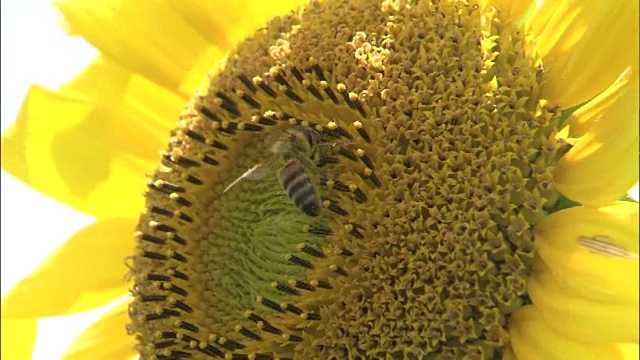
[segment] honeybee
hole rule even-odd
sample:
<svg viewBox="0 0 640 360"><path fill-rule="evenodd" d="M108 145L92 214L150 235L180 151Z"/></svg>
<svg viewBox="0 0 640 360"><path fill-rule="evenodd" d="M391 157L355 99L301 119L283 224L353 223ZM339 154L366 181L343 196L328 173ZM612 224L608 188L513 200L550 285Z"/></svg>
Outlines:
<svg viewBox="0 0 640 360"><path fill-rule="evenodd" d="M267 142L272 144L269 149L273 155L267 160L252 167L235 180L223 190L223 194L230 190L234 185L243 180L260 180L273 171L275 164L283 164L277 172L277 177L281 186L293 204L306 214L310 216L318 216L320 211L320 204L318 195L308 171L315 168L319 154L319 147L320 137L316 131L306 126L295 126L284 131L276 133L272 136L267 137Z"/></svg>

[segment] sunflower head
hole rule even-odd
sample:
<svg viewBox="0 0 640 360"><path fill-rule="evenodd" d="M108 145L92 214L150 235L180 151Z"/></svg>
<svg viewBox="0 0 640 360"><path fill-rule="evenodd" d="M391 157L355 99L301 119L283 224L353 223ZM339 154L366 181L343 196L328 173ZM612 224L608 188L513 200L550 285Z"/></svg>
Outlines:
<svg viewBox="0 0 640 360"><path fill-rule="evenodd" d="M406 4L361 2L310 3L304 12L277 19L242 44L184 111L147 193L147 210L139 223L135 299L130 309L141 355L162 358L202 354L233 358L306 358L463 356L490 357L509 343L506 321L512 312L530 302L525 285L535 256L531 229L557 200L551 172L566 148L556 139L560 112L540 95L546 75L539 59L531 57L525 35L500 11L460 2ZM317 152L299 151L285 135L303 131L314 136L303 140ZM319 212L310 214L298 204L317 201Z"/></svg>
<svg viewBox="0 0 640 360"><path fill-rule="evenodd" d="M594 358L621 358L620 342L638 342L638 204L616 201L638 178L637 42L614 58L609 55L635 25L637 41L637 3L568 2L452 1L311 1L303 9L275 19L236 46L225 61L214 62L245 30L224 32L225 22L243 24L253 15L267 16L263 5L222 16L224 5L190 2L119 3L91 6L71 0L58 4L72 27L105 53L85 73L56 92L33 88L20 121L3 140L3 149L14 149L2 164L36 188L98 218L98 222L77 234L50 262L3 300L3 320L40 317L85 310L132 289L128 311L118 306L76 341L71 352L85 359L97 334L108 333L107 342L122 351L103 357L124 358L134 347L111 338L128 318L127 332L141 358L311 359ZM126 259L134 286L125 285L112 262L130 254L130 232L136 222L135 253ZM52 282L68 277L64 295L41 305L29 295L50 292ZM156 166L147 182L143 215L137 188L126 184ZM189 99L166 143L166 118L182 109L185 99ZM40 126L57 107L67 109L63 119ZM171 20L138 22L149 11L169 16ZM137 36L111 39L105 29ZM50 100L52 106L36 107L33 98ZM68 264L83 254L82 271ZM44 155L55 164L33 167ZM196 89L205 68L211 70L203 85Z"/></svg>

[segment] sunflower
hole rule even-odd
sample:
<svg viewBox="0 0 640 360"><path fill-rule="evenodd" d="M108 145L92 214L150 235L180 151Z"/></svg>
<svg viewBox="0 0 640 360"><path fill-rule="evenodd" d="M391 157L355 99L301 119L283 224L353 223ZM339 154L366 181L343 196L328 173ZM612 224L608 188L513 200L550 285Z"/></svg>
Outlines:
<svg viewBox="0 0 640 360"><path fill-rule="evenodd" d="M16 122L2 137L2 167L35 189L97 220L76 234L29 277L17 285L2 301L3 329L11 329L15 355L30 351L37 318L77 313L115 301L119 302L70 346L69 358L231 358L236 359L315 358L423 358L612 359L638 356L638 203L619 200L638 180L638 6L636 2L386 1L261 2L240 0L226 6L197 2L58 2L71 33L83 36L101 53L82 73L56 91L32 85Z"/></svg>

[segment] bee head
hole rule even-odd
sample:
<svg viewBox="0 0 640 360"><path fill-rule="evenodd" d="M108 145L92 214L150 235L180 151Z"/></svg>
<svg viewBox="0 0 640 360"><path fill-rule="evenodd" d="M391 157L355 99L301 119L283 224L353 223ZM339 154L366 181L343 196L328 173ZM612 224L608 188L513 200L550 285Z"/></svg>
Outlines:
<svg viewBox="0 0 640 360"><path fill-rule="evenodd" d="M298 149L305 153L309 153L314 148L318 141L318 134L312 129L308 127L304 126L297 126L288 130L288 139L294 148Z"/></svg>

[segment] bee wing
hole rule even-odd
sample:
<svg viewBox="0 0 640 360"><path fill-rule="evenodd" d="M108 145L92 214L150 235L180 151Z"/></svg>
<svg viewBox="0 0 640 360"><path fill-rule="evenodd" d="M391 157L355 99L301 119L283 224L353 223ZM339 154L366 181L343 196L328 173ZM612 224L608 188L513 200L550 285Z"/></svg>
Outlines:
<svg viewBox="0 0 640 360"><path fill-rule="evenodd" d="M271 144L273 143L285 134L287 132L281 129L276 129L267 134L263 138L263 142L266 144Z"/></svg>
<svg viewBox="0 0 640 360"><path fill-rule="evenodd" d="M243 180L248 180L252 181L259 180L265 177L270 171L275 160L275 158L272 158L262 163L258 164L254 166L248 170L235 180L223 190L223 194L225 193L234 186L238 183Z"/></svg>
<svg viewBox="0 0 640 360"><path fill-rule="evenodd" d="M282 130L275 130L265 136L262 143L266 144L269 149L272 153L278 153L282 144L283 136L285 136L286 132Z"/></svg>

